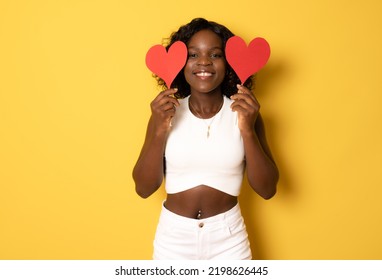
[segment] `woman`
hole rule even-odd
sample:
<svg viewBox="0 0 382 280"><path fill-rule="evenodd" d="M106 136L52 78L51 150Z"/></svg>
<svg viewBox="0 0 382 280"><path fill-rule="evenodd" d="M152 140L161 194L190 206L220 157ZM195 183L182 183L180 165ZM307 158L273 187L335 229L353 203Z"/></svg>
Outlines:
<svg viewBox="0 0 382 280"><path fill-rule="evenodd" d="M264 198L269 199L275 194L278 177L278 171L266 141L263 122L259 113L260 106L250 89L252 84L251 78L242 85L237 85L241 82L226 61L224 52L226 41L235 34L222 25L198 17L182 27L171 36L168 48L176 41L184 41L188 50L188 58L184 68L173 82L174 88L163 90L151 103L151 115L144 144L133 172L137 194L146 199L160 187L164 178L167 196L163 206L154 242L154 259L248 259L252 257L246 230L238 203L238 198L245 170L250 185L254 191ZM159 84L165 84L158 77Z"/></svg>

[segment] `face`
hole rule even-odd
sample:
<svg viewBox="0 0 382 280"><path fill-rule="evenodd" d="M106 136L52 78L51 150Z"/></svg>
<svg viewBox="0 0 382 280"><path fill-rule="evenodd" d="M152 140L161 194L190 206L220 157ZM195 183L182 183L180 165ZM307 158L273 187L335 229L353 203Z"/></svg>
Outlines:
<svg viewBox="0 0 382 280"><path fill-rule="evenodd" d="M201 30L192 36L187 46L188 48L188 59L184 69L185 80L188 82L191 88L191 93L195 92L202 93L209 93L219 91L220 93L220 86L225 77L226 67L226 61L224 57L222 42L221 38L213 32L209 30Z"/></svg>

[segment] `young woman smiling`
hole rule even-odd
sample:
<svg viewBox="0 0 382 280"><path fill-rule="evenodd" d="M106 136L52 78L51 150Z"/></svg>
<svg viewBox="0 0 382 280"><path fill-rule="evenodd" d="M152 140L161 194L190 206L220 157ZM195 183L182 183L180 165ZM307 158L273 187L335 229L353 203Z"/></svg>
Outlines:
<svg viewBox="0 0 382 280"><path fill-rule="evenodd" d="M237 198L240 192L244 173L246 172L250 186L263 198L268 199L275 195L278 178L278 171L266 141L263 122L259 113L260 106L251 91L252 80L248 79L244 85L239 85L240 81L226 61L224 52L226 41L235 35L224 26L198 17L172 34L167 48L180 39L186 44L188 51L188 58L185 66L173 82L174 88L163 90L151 103L151 115L144 144L133 172L137 194L146 199L160 187L164 178L167 196L163 206L154 242L154 259L251 259L252 255L245 225L241 213ZM164 85L163 81L158 77L159 84Z"/></svg>

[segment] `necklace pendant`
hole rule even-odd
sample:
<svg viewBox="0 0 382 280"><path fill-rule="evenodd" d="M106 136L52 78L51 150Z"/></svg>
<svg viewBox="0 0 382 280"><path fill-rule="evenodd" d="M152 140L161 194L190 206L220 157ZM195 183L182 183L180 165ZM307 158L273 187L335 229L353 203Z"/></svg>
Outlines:
<svg viewBox="0 0 382 280"><path fill-rule="evenodd" d="M210 134L210 126L208 126L207 133L207 138L209 138Z"/></svg>

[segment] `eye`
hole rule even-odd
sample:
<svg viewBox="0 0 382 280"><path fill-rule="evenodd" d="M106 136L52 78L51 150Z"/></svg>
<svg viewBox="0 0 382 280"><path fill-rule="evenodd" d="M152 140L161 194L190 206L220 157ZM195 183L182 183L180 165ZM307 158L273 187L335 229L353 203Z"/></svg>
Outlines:
<svg viewBox="0 0 382 280"><path fill-rule="evenodd" d="M223 56L223 54L219 53L213 53L209 56L211 56L211 58L222 58Z"/></svg>
<svg viewBox="0 0 382 280"><path fill-rule="evenodd" d="M197 58L197 54L195 53L189 53L188 56L190 58Z"/></svg>

